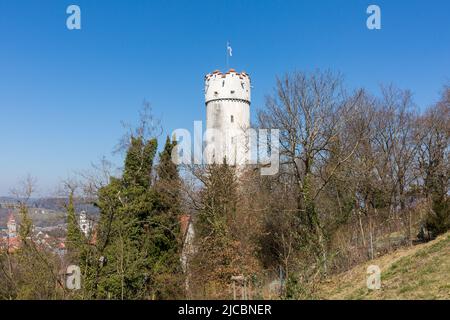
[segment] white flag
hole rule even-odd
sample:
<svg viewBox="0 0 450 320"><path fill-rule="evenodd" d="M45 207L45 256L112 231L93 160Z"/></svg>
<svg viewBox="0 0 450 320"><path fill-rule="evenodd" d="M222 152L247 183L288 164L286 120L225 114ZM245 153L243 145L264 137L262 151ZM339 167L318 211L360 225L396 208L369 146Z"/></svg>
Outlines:
<svg viewBox="0 0 450 320"><path fill-rule="evenodd" d="M230 57L232 56L232 49L228 41L227 44L227 51Z"/></svg>

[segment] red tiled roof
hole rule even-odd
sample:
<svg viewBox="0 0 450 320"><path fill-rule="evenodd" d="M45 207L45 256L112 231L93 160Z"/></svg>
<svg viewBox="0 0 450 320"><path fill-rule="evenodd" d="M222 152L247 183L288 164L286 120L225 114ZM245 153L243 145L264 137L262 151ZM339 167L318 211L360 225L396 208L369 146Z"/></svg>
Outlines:
<svg viewBox="0 0 450 320"><path fill-rule="evenodd" d="M1 249L5 249L10 253L14 252L15 250L19 249L21 242L19 238L17 237L8 238L10 237L6 238L0 238L0 247Z"/></svg>

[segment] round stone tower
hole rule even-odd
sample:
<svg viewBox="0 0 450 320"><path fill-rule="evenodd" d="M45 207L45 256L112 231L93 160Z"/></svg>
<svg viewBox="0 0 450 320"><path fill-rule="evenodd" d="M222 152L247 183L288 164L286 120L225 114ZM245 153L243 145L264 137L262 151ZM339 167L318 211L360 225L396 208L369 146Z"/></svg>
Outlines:
<svg viewBox="0 0 450 320"><path fill-rule="evenodd" d="M250 158L250 152L248 135L247 131L250 127L250 99L251 95L250 78L248 74L244 72L238 73L234 69L230 69L227 73L223 73L217 70L205 76L206 131L206 146L205 155L208 162L222 163L226 157L227 164L235 165L245 165Z"/></svg>

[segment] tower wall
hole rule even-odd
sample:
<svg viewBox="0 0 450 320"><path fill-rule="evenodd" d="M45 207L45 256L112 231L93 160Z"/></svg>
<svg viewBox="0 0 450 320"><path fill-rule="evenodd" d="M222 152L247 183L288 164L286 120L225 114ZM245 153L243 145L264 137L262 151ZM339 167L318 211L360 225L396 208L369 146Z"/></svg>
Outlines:
<svg viewBox="0 0 450 320"><path fill-rule="evenodd" d="M248 137L246 131L250 126L250 99L251 95L250 78L245 72L239 73L231 68L227 73L223 74L219 70L205 76L206 129L207 129L207 136L206 141L207 149L205 153L209 163L214 161L220 163L226 158L228 163L235 165L244 165L250 157L248 141Z"/></svg>

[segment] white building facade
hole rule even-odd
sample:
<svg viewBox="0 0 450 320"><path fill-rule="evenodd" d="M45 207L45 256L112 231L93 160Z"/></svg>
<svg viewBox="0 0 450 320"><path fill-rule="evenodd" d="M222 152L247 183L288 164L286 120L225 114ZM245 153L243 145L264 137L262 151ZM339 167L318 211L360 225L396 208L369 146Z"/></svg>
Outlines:
<svg viewBox="0 0 450 320"><path fill-rule="evenodd" d="M79 216L79 226L82 233L88 238L90 235L91 230L92 228L92 224L90 220L88 218L85 211L82 211Z"/></svg>
<svg viewBox="0 0 450 320"><path fill-rule="evenodd" d="M16 221L13 215L11 213L8 219L7 226L8 232L8 236L9 238L13 238L17 237L17 226Z"/></svg>

